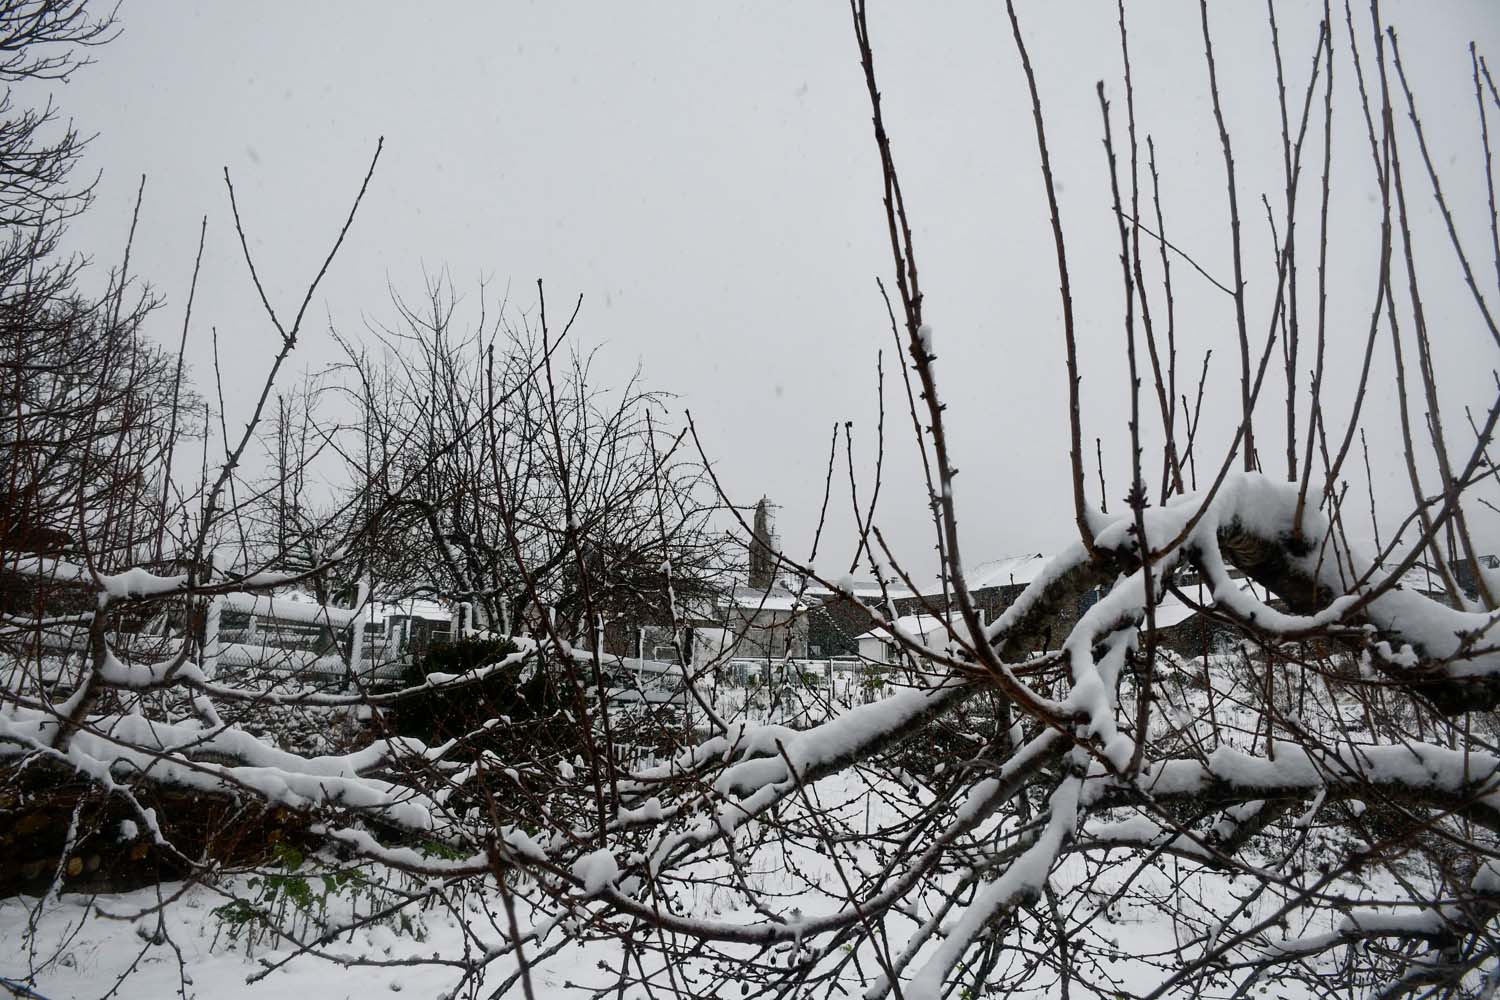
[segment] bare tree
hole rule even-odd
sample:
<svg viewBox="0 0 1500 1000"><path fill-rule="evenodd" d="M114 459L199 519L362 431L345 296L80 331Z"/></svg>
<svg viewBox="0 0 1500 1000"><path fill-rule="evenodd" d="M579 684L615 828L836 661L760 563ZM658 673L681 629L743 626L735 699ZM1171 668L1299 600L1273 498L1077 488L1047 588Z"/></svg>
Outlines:
<svg viewBox="0 0 1500 1000"><path fill-rule="evenodd" d="M64 81L88 62L87 51L112 39L118 33L113 10L101 16L83 0L8 0L0 5L0 133L0 312L7 326L42 320L48 310L66 310L80 260L56 257L58 241L67 221L82 212L92 200L93 181L76 181L72 173L88 141L50 100L42 108L28 107L17 101L16 88L31 81Z"/></svg>
<svg viewBox="0 0 1500 1000"><path fill-rule="evenodd" d="M394 296L399 323L378 333L383 355L373 355L350 343L349 381L357 398L359 443L347 475L353 508L378 513L364 539L378 588L393 598L427 596L473 606L478 624L509 634L531 631L545 615L560 635L589 648L606 635L611 645L633 640L639 627L672 625L674 610L708 601L724 583L729 563L726 538L711 519L718 507L699 464L686 458L682 437L651 423L651 413L662 414L666 395L643 388L638 371L617 389L600 389L594 354L565 343L570 331L544 335L536 314L516 313L505 302L491 319L481 288L478 326L467 332L456 325L457 297L445 281L430 281L419 309Z"/></svg>
<svg viewBox="0 0 1500 1000"><path fill-rule="evenodd" d="M200 490L202 510L181 577L68 569L100 599L87 623L90 657L76 681L10 694L0 739L13 774L47 763L135 806L144 790L175 789L285 809L317 847L422 880L380 911L446 907L463 933L463 952L432 958L452 971L455 992L535 995L538 974L608 940L601 970L583 988L599 995L1128 996L1252 995L1494 996L1500 908L1500 661L1494 576L1478 557L1471 521L1495 487L1492 446L1500 395L1456 438L1445 422L1411 223L1415 199L1433 197L1482 329L1500 346L1488 281L1476 276L1391 32L1378 16L1326 9L1300 87L1268 8L1282 118L1283 204L1264 201L1276 251L1257 268L1244 251L1233 146L1220 99L1210 9L1199 5L1208 92L1224 157L1233 279L1228 317L1240 347L1236 376L1220 388L1203 371L1196 402L1178 387L1171 261L1193 260L1169 241L1153 142L1145 141L1154 227L1145 216L1126 9L1118 6L1124 93L1097 86L1124 298L1120 350L1130 389L1127 502L1109 515L1088 500L1069 261L1036 74L1017 13L1006 5L1030 97L1058 267L1071 451L1068 465L1078 535L995 621L983 621L965 571L956 474L908 206L883 109L864 2L851 0L851 19L871 109L892 263L891 321L943 568L947 633L935 644L900 627L889 598L870 613L906 657L901 690L811 726L756 724L718 712L687 670L694 739L668 755L634 745L612 703L597 636L613 613L685 614L676 546L725 498L702 451L689 463L647 417L655 400L632 385L619 397L593 392L586 355L563 358L540 291L534 318L455 333L452 296L441 285L383 334L386 358L349 350L356 419L327 432L357 473L338 534L306 573L277 571L287 547L272 544L254 572L221 573L207 556L247 434ZM122 658L109 629L116 608L298 581L349 559L388 589L472 601L511 643L498 662L396 691L281 691L275 703L361 712L371 724L359 748L317 757L276 748L219 715L214 705L268 702L267 690L205 674L189 641L167 662ZM503 760L473 748L499 718L436 745L389 735L385 713L422 690L456 691L545 656L565 665L580 758L544 745ZM1346 358L1326 330L1333 94L1360 109L1380 198L1366 300L1367 335ZM1366 553L1349 539L1345 470L1382 341L1390 344L1411 503L1384 549ZM1278 352L1289 397L1286 475L1264 472L1251 428ZM1233 649L1190 660L1166 646L1168 606L1198 612L1234 637ZM857 555L886 587L913 581L858 499ZM294 956L358 961L331 946L351 925L315 921L275 930ZM1235 396L1239 422L1215 452L1198 425L1203 401ZM191 722L114 711L107 699L145 694L189 703ZM1486 63L1474 52L1473 77L1489 189L1488 117L1500 104ZM1322 382L1334 363L1360 374L1351 414L1330 413ZM284 343L250 424L258 423L298 332L265 306ZM1123 946L1117 923L1148 918L1172 936ZM1315 365L1303 398L1295 342L1311 327ZM852 600L850 586L818 575L810 558L779 563ZM1442 581L1433 595L1403 582L1420 560ZM1318 192L1298 201L1315 147L1324 161ZM1491 197L1485 226L1500 275L1500 223ZM1312 320L1294 289L1314 259ZM698 476L708 476L719 498L698 501ZM1159 413L1160 468L1148 421ZM179 850L186 872L209 867Z"/></svg>

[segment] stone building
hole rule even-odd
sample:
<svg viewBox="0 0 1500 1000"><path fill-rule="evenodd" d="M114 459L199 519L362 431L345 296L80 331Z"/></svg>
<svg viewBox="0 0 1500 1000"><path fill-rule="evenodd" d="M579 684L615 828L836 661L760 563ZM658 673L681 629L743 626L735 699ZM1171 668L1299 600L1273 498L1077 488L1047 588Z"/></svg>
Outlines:
<svg viewBox="0 0 1500 1000"><path fill-rule="evenodd" d="M748 582L729 591L718 610L719 623L729 636L736 656L759 658L805 657L809 655L807 601L787 587L781 578L778 540L774 531L774 506L764 496L756 506L749 552Z"/></svg>

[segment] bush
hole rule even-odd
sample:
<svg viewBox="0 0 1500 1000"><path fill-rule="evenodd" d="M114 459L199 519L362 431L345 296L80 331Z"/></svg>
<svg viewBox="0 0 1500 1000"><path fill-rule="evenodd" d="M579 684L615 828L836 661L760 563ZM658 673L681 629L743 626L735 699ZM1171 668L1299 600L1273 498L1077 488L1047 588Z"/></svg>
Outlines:
<svg viewBox="0 0 1500 1000"><path fill-rule="evenodd" d="M493 664L518 651L518 646L508 638L476 638L466 637L453 642L433 643L422 657L413 659L407 668L407 684L422 684L428 675L435 673L461 674Z"/></svg>
<svg viewBox="0 0 1500 1000"><path fill-rule="evenodd" d="M401 735L414 737L430 744L457 738L472 732L491 719L505 718L512 726L495 728L491 734L553 715L562 705L561 696L548 671L532 656L493 671L479 681L449 690L422 690L399 700L388 718L393 730ZM408 668L408 685L420 685L432 674L463 675L493 665L520 651L511 639L467 638L450 643L436 644Z"/></svg>

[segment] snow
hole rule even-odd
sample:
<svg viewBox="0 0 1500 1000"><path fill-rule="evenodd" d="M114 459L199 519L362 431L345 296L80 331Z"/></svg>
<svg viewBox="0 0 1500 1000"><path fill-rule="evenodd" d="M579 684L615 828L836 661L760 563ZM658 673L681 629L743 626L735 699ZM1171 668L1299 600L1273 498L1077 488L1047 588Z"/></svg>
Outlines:
<svg viewBox="0 0 1500 1000"><path fill-rule="evenodd" d="M1076 778L1064 781L1053 794L1048 806L1050 815L1041 837L996 879L984 887L931 957L918 971L903 992L911 1000L940 1000L945 982L973 941L1000 912L1031 901L1039 896L1066 837L1071 835L1076 821L1082 782Z"/></svg>
<svg viewBox="0 0 1500 1000"><path fill-rule="evenodd" d="M810 580L804 592L809 599L826 600L834 597L838 591L849 595L862 603L868 604L884 600L887 595L894 600L908 599L917 596L898 579L891 579L888 569L885 573L886 582L883 586L879 580L859 578L850 573L844 573L833 581L833 588Z"/></svg>
<svg viewBox="0 0 1500 1000"><path fill-rule="evenodd" d="M32 752L65 759L70 766L112 788L116 770L150 773L157 782L209 791L250 789L269 803L313 810L330 804L371 811L398 827L425 833L434 826L432 801L410 789L379 778L363 775L391 758L421 748L415 741L378 741L349 755L309 757L283 751L234 726L207 731L198 720L167 723L131 713L98 717L89 728L74 733L63 754L51 747L48 733L57 725L50 713L18 707L0 715L0 759ZM239 762L234 764L195 758L207 753Z"/></svg>
<svg viewBox="0 0 1500 1000"><path fill-rule="evenodd" d="M732 594L732 606L743 613L753 614L758 611L790 612L806 605L804 601L791 592L779 586L774 586L768 589L745 586L735 587Z"/></svg>
<svg viewBox="0 0 1500 1000"><path fill-rule="evenodd" d="M601 848L576 860L571 869L572 874L583 886L583 891L586 896L592 897L598 895L619 878L620 868L613 853L607 849Z"/></svg>
<svg viewBox="0 0 1500 1000"><path fill-rule="evenodd" d="M206 680L198 667L180 656L150 664L137 664L127 665L119 660L112 650L106 650L104 659L97 669L98 676L105 682L119 688L133 690L143 690L163 685L179 674L184 681L195 681L202 682Z"/></svg>
<svg viewBox="0 0 1500 1000"><path fill-rule="evenodd" d="M237 592L224 595L222 599L225 609L283 621L310 624L326 624L339 629L347 628L359 619L364 610L365 595L363 591L354 608L338 608L296 599L292 596L277 597L267 594Z"/></svg>
<svg viewBox="0 0 1500 1000"><path fill-rule="evenodd" d="M1374 786L1407 793L1466 793L1474 803L1500 809L1500 756L1481 752L1461 750L1413 741L1398 745L1375 745L1315 752L1292 742L1276 741L1270 758L1222 745L1216 748L1204 763L1188 759L1170 760L1150 766L1141 782L1158 799L1168 796L1187 797L1200 794L1217 782L1242 790L1338 794L1339 798Z"/></svg>
<svg viewBox="0 0 1500 1000"><path fill-rule="evenodd" d="M160 596L182 590L187 586L188 578L184 575L162 577L140 568L132 568L117 574L100 576L97 581L102 590L112 598L119 599Z"/></svg>
<svg viewBox="0 0 1500 1000"><path fill-rule="evenodd" d="M1347 593L1352 582L1344 578L1346 565L1373 590L1385 577L1357 552L1343 554L1343 559L1321 557L1317 550L1290 560L1296 568L1339 597L1314 615L1295 615L1273 608L1230 572L1220 551L1218 536L1223 531L1244 532L1277 544L1293 532L1298 486L1252 473L1233 473L1214 492L1173 497L1166 505L1144 511L1147 542L1157 550L1180 538L1182 542L1153 565L1157 575L1172 568L1188 552L1195 553L1215 604L1267 632L1284 633L1318 629L1341 622L1357 607L1379 628L1400 635L1405 642L1388 648L1391 665L1417 667L1424 659L1441 663L1441 671L1452 677L1500 676L1500 645L1468 642L1467 636L1487 634L1500 616L1451 608L1412 589L1392 588L1373 600L1364 600L1359 593ZM1029 612L1050 584L1089 560L1080 542L1047 560L1041 560L1024 591L989 628L991 638L999 638ZM1138 575L1115 585L1089 613L1097 616L1091 631L1095 637L1125 618L1144 618L1144 589ZM1133 515L1097 519L1096 545L1104 549L1138 551ZM1312 505L1305 513L1303 531L1310 537L1322 537L1330 531L1325 517ZM1134 592L1130 597L1118 596L1123 585Z"/></svg>
<svg viewBox="0 0 1500 1000"><path fill-rule="evenodd" d="M89 568L50 558L30 556L22 556L15 559L9 568L24 575L42 577L50 580L91 585L98 589L102 597L112 600L148 597L158 597L180 591L186 587L189 579L184 575L158 576L142 568L131 568L115 574L97 574Z"/></svg>
<svg viewBox="0 0 1500 1000"><path fill-rule="evenodd" d="M980 563L972 569L966 569L964 578L967 588L971 593L992 588L1023 586L1038 578L1049 561L1041 553L1025 553L1020 555L1006 556ZM940 577L919 588L921 596L939 596L944 592L943 579ZM953 588L951 582L947 585L950 593Z"/></svg>
<svg viewBox="0 0 1500 1000"><path fill-rule="evenodd" d="M988 635L994 640L1016 626L1022 617L1028 613L1041 598L1046 588L1060 579L1069 572L1087 562L1087 553L1081 542L1075 542L1050 558L1043 560L1026 587L1006 609L988 626Z"/></svg>
<svg viewBox="0 0 1500 1000"><path fill-rule="evenodd" d="M965 628L960 617L955 613L951 622L946 618L918 613L895 618L886 626L873 628L856 636L856 641L872 638L889 638L892 630L916 645L937 648L948 644L950 627L963 636Z"/></svg>
<svg viewBox="0 0 1500 1000"><path fill-rule="evenodd" d="M1199 610L1172 593L1158 593L1154 614L1155 626L1161 630L1170 629L1200 614ZM1211 609L1217 603L1213 591L1203 587L1185 587L1185 591L1194 602ZM1230 574L1241 592L1253 598L1264 600L1264 590L1247 578Z"/></svg>
<svg viewBox="0 0 1500 1000"><path fill-rule="evenodd" d="M179 995L177 950L181 952L190 1000L243 1000L256 997L385 995L395 978L404 993L425 997L447 996L460 979L458 969L424 961L480 953L491 957L482 996L518 970L514 953L485 912L499 910L498 889L488 879L448 907L422 911L423 930L409 934L390 922L344 932L319 949L326 957L303 955L267 971L295 953L291 942L274 942L253 953L225 939L213 910L225 902L225 893L248 894L243 876L228 876L212 888L172 885L98 897L64 894L30 933L28 900L0 900L0 940L34 941L41 955L61 946L68 957L42 971L35 989L49 1000L99 998L134 960L140 963L115 994L125 1000L148 1000ZM1036 843L1010 867L984 874L968 868L940 877L937 894L975 885L974 901L935 919L928 907L935 896L901 910L889 925L912 938L897 956L903 938L891 941L892 956L902 963L901 995L917 998L939 996L958 968L950 963L960 941L1047 881L1073 906L1086 905L1091 893L1107 895L1119 886L1118 879L1091 884L1083 867L1050 861L1071 838L1070 821L1084 801L1082 789L1093 781L1065 780L1046 805L1050 815ZM534 882L524 875L512 897L518 923L531 941L561 948L558 955L532 968L538 1000L568 1000L606 989L623 956L619 942L579 933L581 923L565 909L534 909ZM768 894L788 946L808 941L843 904L833 858L816 846L789 843L786 863L749 871L752 886ZM1125 995L1148 993L1166 974L1151 956L1169 957L1177 926L1166 912L1142 906L1141 901L1170 891L1178 878L1169 869L1141 876L1138 892L1119 899L1112 922L1095 925L1115 938L1115 956L1105 967ZM1365 929L1430 926L1421 913L1373 905L1401 896L1393 880L1374 878L1366 886L1346 888L1355 904L1347 921L1334 912L1282 940L1283 953L1297 953L1324 937ZM580 896L592 906L644 893L641 878L622 874L622 859L606 849L589 850L564 869L582 884ZM663 918L692 926L751 929L761 915L724 893L684 896L681 917L663 911ZM1207 871L1185 877L1182 920L1221 919L1244 892L1223 876ZM1139 815L1108 825L1088 825L1081 834L1202 853ZM863 780L843 771L817 786L819 802L835 814L862 815ZM863 940L853 957L876 978L848 983L848 996L885 997L875 944ZM898 805L905 793L884 783L874 787L874 823L880 828L903 821ZM519 830L505 832L505 845L525 858L546 858L543 847ZM25 977L23 949L0 955L0 977ZM727 860L700 860L694 875L729 880ZM1030 760L1043 759L1057 743L1049 729L1027 746ZM329 918L337 926L354 923L346 900L330 898ZM1500 883L1500 865L1490 863L1473 877L1476 890ZM171 940L152 945L158 899L178 895L163 912L161 927ZM1283 986L1275 994L1289 1000L1312 1000L1318 994ZM489 860L480 855L448 864L487 872ZM676 971L705 973L707 964L688 959ZM1192 900L1222 901L1221 913L1194 907ZM391 861L416 860L417 852L405 849ZM368 834L337 831L351 843ZM732 978L716 995L734 995ZM752 959L754 948L734 953ZM523 996L519 985L506 996ZM377 880L395 877L371 871Z"/></svg>
<svg viewBox="0 0 1500 1000"><path fill-rule="evenodd" d="M623 799L603 835L584 826L536 836L513 826L494 831L490 853L530 867L517 876L567 892L565 907L522 914L539 938L556 925L569 943L604 902L631 918L652 914L664 931L802 951L806 943L890 906L911 921L896 967L905 997L934 1000L945 994L974 941L1007 912L1034 901L1044 889L1077 890L1073 851L1143 849L1197 862L1268 814L1263 800L1292 800L1289 826L1313 838L1336 802L1357 813L1373 789L1407 803L1462 801L1475 814L1500 817L1500 756L1430 743L1311 746L1280 740L1263 755L1230 740L1128 773L1138 744L1120 728L1122 673L1136 645L1148 600L1183 562L1199 570L1213 605L1272 633L1291 634L1340 622L1361 600L1353 592L1306 616L1281 611L1231 573L1219 551L1218 534L1231 528L1277 538L1287 530L1291 486L1235 474L1209 501L1187 497L1147 512L1145 541L1155 547L1182 534L1187 542L1149 567L1120 577L1081 617L1053 664L1067 669L1060 703L1041 702L1049 724L1010 727L1010 751L953 768L952 813L938 812L910 857L850 895L817 891L812 881L763 897L775 902L725 913L696 899L685 912L651 910L643 900L684 875L711 872L729 884L723 851L747 851L767 828L784 831L806 795L821 798L864 778L844 766L918 732L929 719L963 701L973 689L953 681L905 690L810 727L739 720L662 764L643 766L619 781ZM490 878L495 856L468 846L441 820L443 800L389 780L385 764L411 754L435 762L445 750L410 741L380 740L353 754L314 756L290 754L204 711L202 719L150 720L129 710L92 717L88 726L54 745L55 715L19 706L0 713L0 757L31 754L63 761L109 790L140 774L190 790L250 789L267 802L334 815L329 806L358 811L383 827L456 849L452 859L379 841L360 822L317 829L367 859L436 876ZM1500 675L1500 652L1464 646L1464 636L1494 624L1492 616L1447 608L1403 587L1367 603L1371 622L1402 633L1387 659L1399 669L1448 650L1464 657L1451 671ZM1355 903L1284 938L1257 940L1256 947L1296 956L1339 942L1385 933L1428 933L1452 917L1441 908ZM109 654L94 675L116 688L142 690L179 681L202 693L215 688L184 657L129 665ZM980 580L1030 577L1026 590L993 628L999 636L1060 576L1083 563L1076 547L1051 560L1026 555L1019 564L976 574ZM903 771L879 778L879 822L898 823L905 801L931 802L938 780ZM225 596L223 606L302 622L361 614L262 594ZM1142 807L1205 800L1205 795L1238 799L1188 835ZM1022 777L1045 774L1051 790L1024 831L1013 814L999 814ZM168 592L172 580L131 571L98 583L110 597ZM194 982L220 982L227 958L211 945L191 952ZM384 927L360 931L365 956L403 954L408 943ZM820 878L834 873L816 838L782 847ZM1124 518L1101 524L1098 544L1127 551L1140 543ZM56 996L97 987L76 965L57 973ZM1343 587L1334 568L1309 556L1298 565L1337 594ZM605 942L570 944L570 969L600 959ZM154 816L144 813L117 828L127 842L146 829L159 838ZM1205 915L1207 948L1228 937L1226 913ZM926 641L929 631L918 616L889 626L912 642ZM1478 888L1500 885L1500 869L1491 863L1473 877ZM402 986L442 987L424 972L403 972ZM23 926L22 918L0 905L0 934ZM106 930L77 940L123 951ZM578 778L574 765L560 760L555 771L568 783ZM1159 625L1178 613L1170 601L1157 607ZM848 837L839 850L849 857L865 846ZM897 984L876 982L865 995L878 997ZM70 907L49 896L50 918ZM492 764L519 781L521 772L494 759ZM663 804L665 783L685 792ZM312 986L289 973L277 985ZM129 982L160 986L148 972Z"/></svg>

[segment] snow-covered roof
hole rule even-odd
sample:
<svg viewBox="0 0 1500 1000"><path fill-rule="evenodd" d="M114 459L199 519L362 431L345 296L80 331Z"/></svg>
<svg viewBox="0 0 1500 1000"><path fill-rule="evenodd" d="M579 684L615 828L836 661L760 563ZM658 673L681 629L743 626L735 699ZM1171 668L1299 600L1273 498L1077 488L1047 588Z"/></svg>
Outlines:
<svg viewBox="0 0 1500 1000"><path fill-rule="evenodd" d="M1401 576L1400 584L1403 589L1416 592L1446 602L1448 597L1442 577L1436 569L1423 563L1417 563ZM1483 554L1475 557L1479 574L1491 592L1500 588L1500 558L1492 554ZM1476 586L1467 560L1461 559L1450 564L1458 586L1472 594ZM1382 574L1378 570L1373 582L1378 584L1382 579Z"/></svg>
<svg viewBox="0 0 1500 1000"><path fill-rule="evenodd" d="M1199 613L1197 608L1186 603L1175 595L1169 593L1161 598L1154 611L1155 622L1158 629L1171 628L1190 619ZM1205 607L1213 607L1214 601L1206 587L1190 585L1183 588L1184 592L1195 602ZM1242 577L1237 580L1240 590L1263 602L1270 598L1265 588L1255 583L1247 577Z"/></svg>
<svg viewBox="0 0 1500 1000"><path fill-rule="evenodd" d="M1157 605L1154 611L1156 625L1158 629L1165 629L1174 627L1191 618L1199 612L1188 605L1174 595L1168 595Z"/></svg>
<svg viewBox="0 0 1500 1000"><path fill-rule="evenodd" d="M1445 586L1441 577L1435 570L1423 564L1419 563L1409 569L1401 578L1399 582L1403 589L1411 590L1426 594L1446 594ZM1377 571L1378 575L1373 578L1377 583L1385 576Z"/></svg>
<svg viewBox="0 0 1500 1000"><path fill-rule="evenodd" d="M894 620L896 629L914 638L920 638L924 643L929 635L947 635L949 625L947 619L927 614L909 614ZM888 638L888 630L883 627L876 627L859 634L856 641L868 638ZM956 615L954 619L956 628L963 628Z"/></svg>
<svg viewBox="0 0 1500 1000"><path fill-rule="evenodd" d="M769 589L741 585L734 588L731 597L734 608L751 611L793 611L807 606L806 597L800 599L790 591L780 586L773 586Z"/></svg>
<svg viewBox="0 0 1500 1000"><path fill-rule="evenodd" d="M1030 553L1004 557L981 564L966 574L968 584L971 590L980 590L998 586L1012 586L1029 584L1040 574L1048 559L1042 553Z"/></svg>
<svg viewBox="0 0 1500 1000"><path fill-rule="evenodd" d="M965 577L969 592L973 592L998 587L1023 586L1032 582L1041 572L1048 559L1042 553L1028 553L1002 557L979 564L967 570ZM922 587L919 592L921 596L941 595L944 591L944 579L940 577Z"/></svg>
<svg viewBox="0 0 1500 1000"><path fill-rule="evenodd" d="M888 593L892 599L903 599L915 596L911 590L898 583L888 583L883 590L879 581L847 577L834 581L839 590L852 594L860 600L878 600ZM835 595L834 589L815 582L809 582L805 592L810 597L824 600Z"/></svg>

